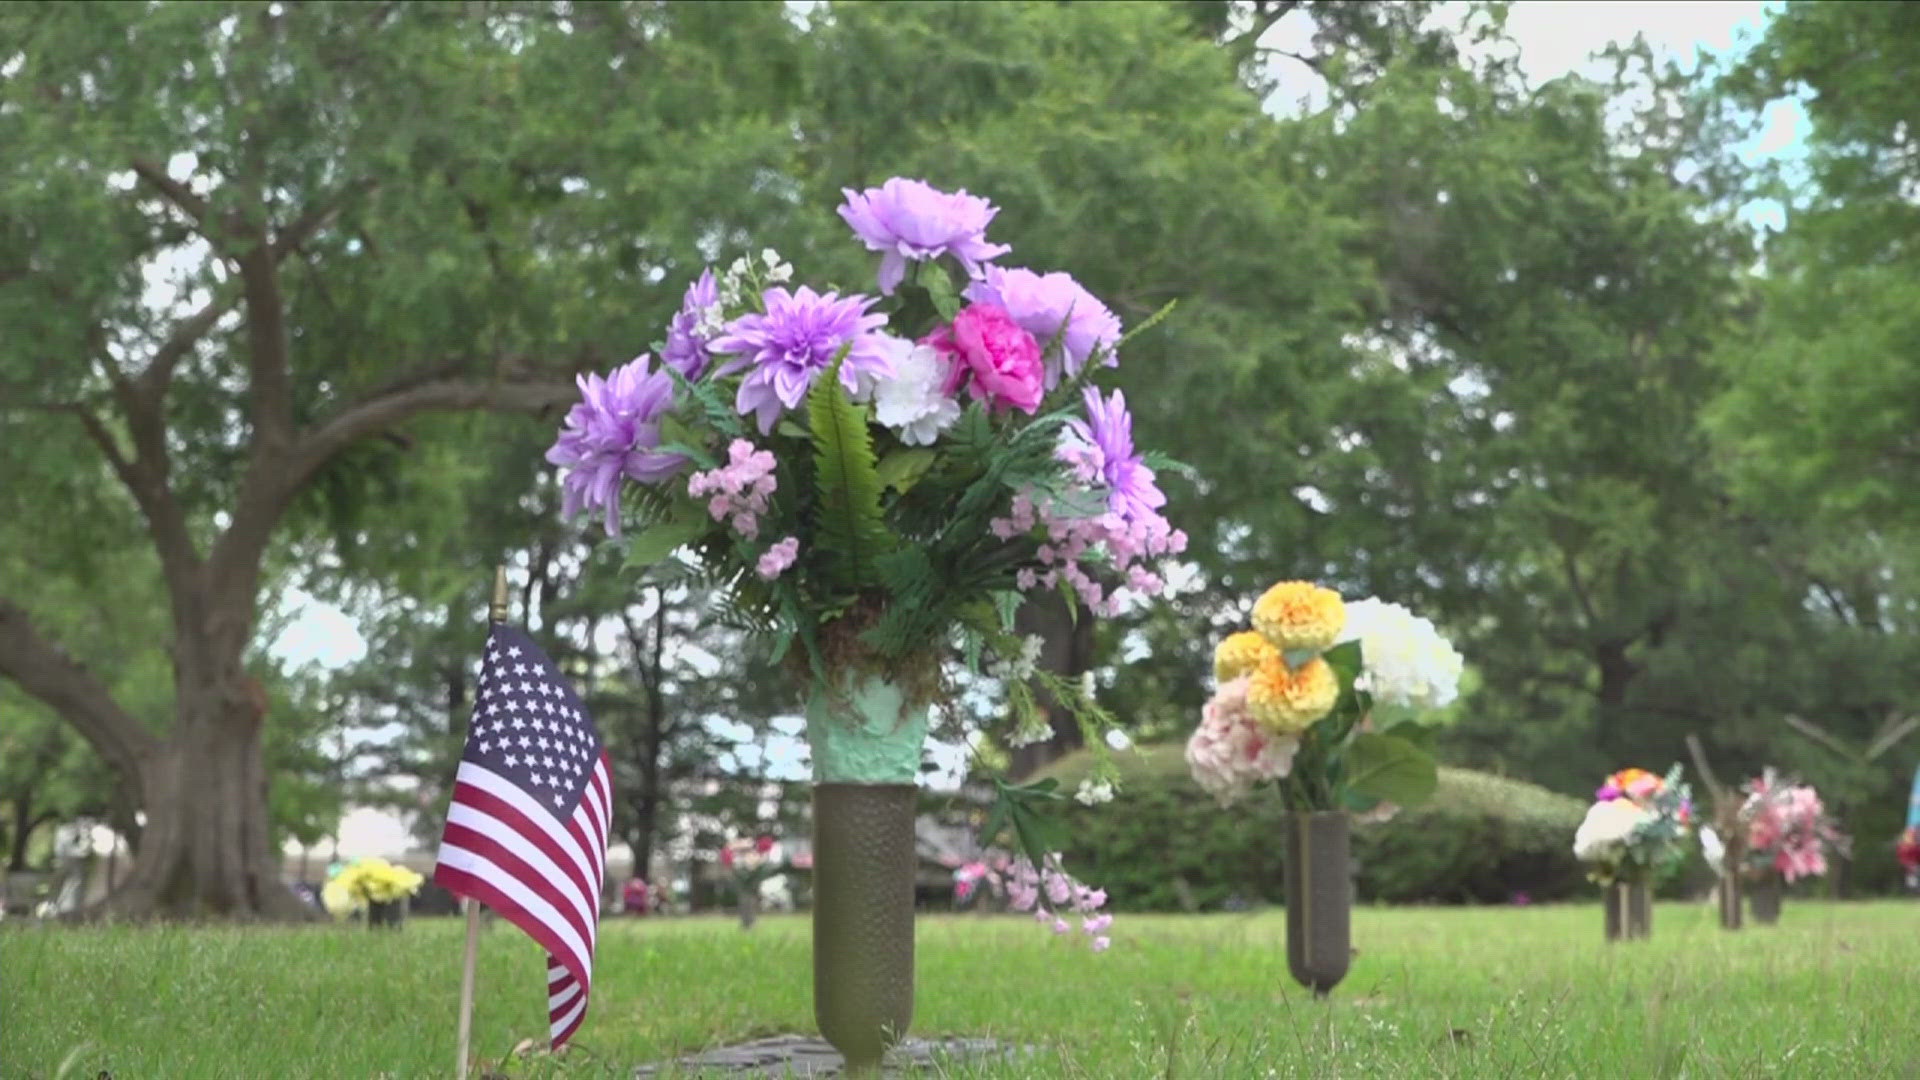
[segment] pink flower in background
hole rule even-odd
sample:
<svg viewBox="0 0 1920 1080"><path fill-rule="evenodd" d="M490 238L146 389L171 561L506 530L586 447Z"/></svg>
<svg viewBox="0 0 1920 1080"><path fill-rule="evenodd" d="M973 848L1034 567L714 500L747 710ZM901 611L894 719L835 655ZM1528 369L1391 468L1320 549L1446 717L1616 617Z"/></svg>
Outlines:
<svg viewBox="0 0 1920 1080"><path fill-rule="evenodd" d="M1030 415L1037 410L1044 392L1040 347L1032 335L1015 323L1002 307L977 302L960 311L949 326L938 328L922 342L942 353L951 365L945 392L952 394L965 385L975 398L987 400L992 407L1014 407Z"/></svg>
<svg viewBox="0 0 1920 1080"><path fill-rule="evenodd" d="M925 261L947 254L958 261L969 278L978 277L984 263L1010 251L1009 245L987 243L984 232L998 211L987 199L961 191L947 193L919 180L896 177L877 187L858 192L842 189L846 200L837 211L870 250L883 254L877 281L882 294L891 295L904 277L908 261Z"/></svg>

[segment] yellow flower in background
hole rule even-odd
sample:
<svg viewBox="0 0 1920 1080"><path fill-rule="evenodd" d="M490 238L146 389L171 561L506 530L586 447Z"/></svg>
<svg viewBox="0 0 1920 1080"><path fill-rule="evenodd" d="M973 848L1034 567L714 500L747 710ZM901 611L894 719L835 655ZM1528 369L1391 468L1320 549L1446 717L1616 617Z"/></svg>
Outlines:
<svg viewBox="0 0 1920 1080"><path fill-rule="evenodd" d="M1253 626L1274 648L1283 652L1298 650L1318 652L1331 646L1337 639L1345 624L1344 604L1338 593L1310 582L1289 581L1276 584L1266 591L1255 604L1252 617Z"/></svg>
<svg viewBox="0 0 1920 1080"><path fill-rule="evenodd" d="M1214 663L1216 679L1224 684L1256 670L1269 659L1277 658L1278 652L1260 633L1253 631L1241 631L1226 637L1216 648Z"/></svg>
<svg viewBox="0 0 1920 1080"><path fill-rule="evenodd" d="M370 903L391 903L416 894L425 880L421 875L409 869L378 858L357 859L323 886L322 901L327 910L339 917L352 913Z"/></svg>
<svg viewBox="0 0 1920 1080"><path fill-rule="evenodd" d="M337 876L323 885L321 892L322 905L328 913L337 919L347 918L356 913L363 906L342 882L341 877Z"/></svg>
<svg viewBox="0 0 1920 1080"><path fill-rule="evenodd" d="M1337 701L1340 687L1337 675L1323 659L1316 657L1296 668L1289 667L1282 658L1275 656L1261 665L1251 676L1247 691L1247 706L1255 719L1275 734L1286 736L1296 735L1329 713Z"/></svg>

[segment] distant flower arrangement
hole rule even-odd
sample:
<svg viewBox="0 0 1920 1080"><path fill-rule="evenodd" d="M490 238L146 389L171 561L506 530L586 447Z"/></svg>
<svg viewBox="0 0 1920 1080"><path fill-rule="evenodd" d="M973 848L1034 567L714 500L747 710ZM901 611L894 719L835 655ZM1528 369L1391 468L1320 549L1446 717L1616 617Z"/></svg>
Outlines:
<svg viewBox="0 0 1920 1080"><path fill-rule="evenodd" d="M1825 875L1827 871L1827 851L1845 851L1848 843L1828 814L1813 786L1786 782L1769 770L1748 783L1740 815L1747 828L1747 871L1750 876L1778 872L1788 884L1802 877Z"/></svg>
<svg viewBox="0 0 1920 1080"><path fill-rule="evenodd" d="M371 904L391 903L409 898L418 892L424 881L422 875L381 858L363 858L351 863L325 883L322 889L322 903L328 912L338 918L345 918L364 910Z"/></svg>
<svg viewBox="0 0 1920 1080"><path fill-rule="evenodd" d="M1896 845L1896 859L1910 875L1920 874L1920 828L1908 827L1902 834Z"/></svg>
<svg viewBox="0 0 1920 1080"><path fill-rule="evenodd" d="M1253 605L1251 630L1233 633L1215 649L1216 690L1187 746L1186 757L1195 782L1227 806L1262 783L1276 782L1289 808L1297 810L1347 810L1378 817L1429 796L1435 783L1435 764L1424 748L1428 731L1418 722L1455 701L1464 661L1432 623L1401 606L1371 598L1347 605L1334 590L1298 581L1275 584Z"/></svg>
<svg viewBox="0 0 1920 1080"><path fill-rule="evenodd" d="M1595 800L1575 834L1573 848L1576 858L1588 866L1590 878L1603 885L1620 880L1644 880L1657 871L1677 862L1684 854L1684 842L1693 824L1693 810L1690 788L1682 779L1682 770L1677 764L1664 778L1643 769L1627 768L1609 776L1596 791Z"/></svg>

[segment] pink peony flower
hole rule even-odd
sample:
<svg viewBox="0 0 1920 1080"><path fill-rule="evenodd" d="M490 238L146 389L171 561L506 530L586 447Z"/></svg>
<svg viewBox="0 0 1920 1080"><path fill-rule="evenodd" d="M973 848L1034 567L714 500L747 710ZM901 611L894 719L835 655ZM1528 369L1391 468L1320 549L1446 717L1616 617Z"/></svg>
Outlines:
<svg viewBox="0 0 1920 1080"><path fill-rule="evenodd" d="M1031 415L1037 410L1044 392L1044 372L1039 343L1002 308L991 303L975 303L960 311L949 326L941 327L923 341L946 356L951 366L945 390L951 395L965 384L976 399L987 399L992 407L1014 407Z"/></svg>
<svg viewBox="0 0 1920 1080"><path fill-rule="evenodd" d="M1275 737L1254 721L1246 705L1247 676L1222 684L1203 710L1203 721L1190 738L1185 757L1195 781L1225 806L1245 796L1261 781L1287 776L1299 745L1296 739Z"/></svg>

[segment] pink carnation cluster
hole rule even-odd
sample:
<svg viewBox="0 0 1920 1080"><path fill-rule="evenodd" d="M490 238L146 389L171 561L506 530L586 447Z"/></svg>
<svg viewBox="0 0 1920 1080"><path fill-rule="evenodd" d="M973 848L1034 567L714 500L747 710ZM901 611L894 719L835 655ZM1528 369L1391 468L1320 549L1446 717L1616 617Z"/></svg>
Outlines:
<svg viewBox="0 0 1920 1080"><path fill-rule="evenodd" d="M1783 785L1775 783L1770 775L1750 782L1747 809L1749 817L1748 844L1751 857L1766 868L1779 872L1789 884L1801 877L1824 875L1827 871L1825 848L1840 839L1824 813L1824 806L1815 789L1806 785Z"/></svg>
<svg viewBox="0 0 1920 1080"><path fill-rule="evenodd" d="M1222 684L1212 699L1203 708L1203 721L1189 739L1185 757L1194 780L1225 807L1245 796L1260 782L1287 776L1298 748L1297 740L1273 735L1256 722L1247 708L1247 675Z"/></svg>
<svg viewBox="0 0 1920 1080"><path fill-rule="evenodd" d="M1015 911L1032 911L1036 921L1049 925L1054 933L1065 935L1073 929L1066 916L1069 912L1079 917L1081 931L1090 937L1093 952L1105 951L1112 944L1107 932L1113 921L1113 916L1100 910L1107 902L1106 891L1091 888L1075 880L1061 868L1059 854L1049 854L1038 872L1024 856L1014 861L1003 880L1010 908Z"/></svg>
<svg viewBox="0 0 1920 1080"><path fill-rule="evenodd" d="M771 452L757 449L745 439L736 439L729 445L729 463L723 467L693 474L689 479L688 492L693 497L709 497L708 511L717 522L731 520L732 528L745 538L752 539L758 535L758 516L767 512L769 500L778 485L774 475L775 459Z"/></svg>
<svg viewBox="0 0 1920 1080"><path fill-rule="evenodd" d="M761 579L772 581L792 566L797 557L799 542L797 537L788 536L770 547L757 561L756 570Z"/></svg>
<svg viewBox="0 0 1920 1080"><path fill-rule="evenodd" d="M1024 492L1014 496L1008 517L995 519L989 524L994 536L1004 540L1042 528L1048 540L1036 552L1042 568L1026 567L1017 572L1017 585L1020 590L1051 589L1064 580L1095 615L1111 616L1119 613L1123 586L1147 596L1158 596L1165 588L1164 580L1148 568L1145 560L1177 554L1186 549L1187 537L1157 513L1124 516L1112 511L1094 516L1069 516L1056 513L1052 500ZM1090 574L1087 564L1097 556L1123 583L1110 591Z"/></svg>

